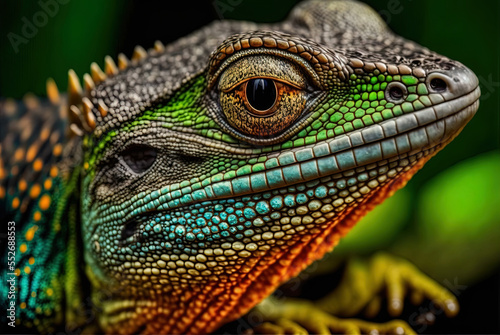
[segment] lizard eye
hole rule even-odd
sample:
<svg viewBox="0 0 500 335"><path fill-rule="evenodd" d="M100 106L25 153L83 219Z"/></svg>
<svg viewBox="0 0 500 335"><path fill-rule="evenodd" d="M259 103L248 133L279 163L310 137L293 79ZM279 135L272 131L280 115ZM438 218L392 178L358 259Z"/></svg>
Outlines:
<svg viewBox="0 0 500 335"><path fill-rule="evenodd" d="M298 66L287 60L271 56L250 56L239 60L224 70L219 81L220 103L223 113L227 121L235 130L248 136L260 138L269 138L277 135L288 129L302 114L305 108L307 98L306 81Z"/></svg>
<svg viewBox="0 0 500 335"><path fill-rule="evenodd" d="M255 79L252 79L244 83L245 91L245 102L247 107L251 113L258 115L265 116L275 112L275 108L277 100L277 91L276 82L273 80L265 78L259 78Z"/></svg>
<svg viewBox="0 0 500 335"><path fill-rule="evenodd" d="M255 125L261 124L264 125L277 121L272 119L268 120L260 120L252 118L263 118L270 117L279 112L279 107L286 108L291 103L282 100L295 92L297 89L279 81L266 78L253 78L242 83L235 88L230 94L238 98L233 103L237 103L236 107L240 108L239 117ZM230 122L237 127L243 127L234 119L238 116L236 114L226 114ZM227 106L227 100L222 100L226 108L230 109L234 106ZM247 129L246 133L253 134L251 129ZM243 101L243 107L239 101ZM261 135L263 134L257 133L253 135Z"/></svg>
<svg viewBox="0 0 500 335"><path fill-rule="evenodd" d="M124 163L134 172L139 174L144 172L150 168L156 160L157 154L156 150L152 147L145 145L135 144L126 148L120 155Z"/></svg>

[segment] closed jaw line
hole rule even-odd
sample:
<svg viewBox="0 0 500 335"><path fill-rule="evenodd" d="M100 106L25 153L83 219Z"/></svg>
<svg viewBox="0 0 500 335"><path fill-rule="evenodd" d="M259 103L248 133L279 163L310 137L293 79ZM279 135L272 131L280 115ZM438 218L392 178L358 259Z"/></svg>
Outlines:
<svg viewBox="0 0 500 335"><path fill-rule="evenodd" d="M227 180L204 182L188 185L179 184L168 186L148 194L139 194L122 203L119 208L105 205L100 215L104 217L115 214L120 210L128 213L122 217L124 223L137 215L159 211L169 210L199 202L239 196L268 191L320 178L383 160L389 160L404 154L410 155L423 150L437 146L457 134L475 113L479 105L480 88L476 86L472 91L461 96L418 111L399 116L310 146L289 150L269 159L276 161L276 167Z"/></svg>

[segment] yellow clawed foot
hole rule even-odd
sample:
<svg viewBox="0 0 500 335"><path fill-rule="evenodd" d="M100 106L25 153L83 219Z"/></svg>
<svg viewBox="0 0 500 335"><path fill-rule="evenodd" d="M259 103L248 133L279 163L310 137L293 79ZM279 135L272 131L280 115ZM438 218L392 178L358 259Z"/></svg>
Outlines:
<svg viewBox="0 0 500 335"><path fill-rule="evenodd" d="M329 314L314 306L311 302L303 300L288 299L279 301L272 298L268 298L256 307L253 312L262 314L262 318L267 321L259 325L252 330L252 334L374 334L416 334L408 324L400 320L396 320L385 323L378 324L356 319L340 319Z"/></svg>
<svg viewBox="0 0 500 335"><path fill-rule="evenodd" d="M317 302L317 306L330 314L340 316L352 316L364 312L367 317L375 317L382 307L382 301L385 297L388 303L387 308L390 315L395 317L400 315L403 310L405 297L408 296L413 304L420 305L426 298L442 309L449 318L458 314L459 306L457 300L453 294L417 269L414 265L403 259L384 253L379 253L367 260L353 259L348 262L341 282L335 290Z"/></svg>
<svg viewBox="0 0 500 335"><path fill-rule="evenodd" d="M317 302L289 298L278 300L270 296L253 309L251 313L258 313L263 323L252 329L253 333L264 334L415 334L414 330L405 322L400 320L395 320L379 324L357 319L341 319L337 317L353 317L363 312L366 317L375 317L383 307L383 302L387 300L387 309L390 315L395 317L401 314L403 310L405 297L409 297L411 302L416 305L422 304L425 299L431 300L434 306L439 306L445 313L449 317L456 315L459 309L457 300L452 293L428 277L406 260L383 253L379 253L369 259L363 260L358 258L352 259L347 263L341 282L333 291ZM331 289L325 286L325 291Z"/></svg>

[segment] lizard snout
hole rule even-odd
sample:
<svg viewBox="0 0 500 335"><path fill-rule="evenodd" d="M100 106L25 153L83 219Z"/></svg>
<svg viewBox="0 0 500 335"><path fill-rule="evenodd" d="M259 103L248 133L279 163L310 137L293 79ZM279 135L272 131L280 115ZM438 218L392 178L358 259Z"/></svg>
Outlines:
<svg viewBox="0 0 500 335"><path fill-rule="evenodd" d="M477 88L479 84L478 78L471 70L464 66L459 68L455 67L449 70L443 71L440 70L430 73L427 78L426 83L429 92L441 94L445 100L456 98L462 96L471 92Z"/></svg>

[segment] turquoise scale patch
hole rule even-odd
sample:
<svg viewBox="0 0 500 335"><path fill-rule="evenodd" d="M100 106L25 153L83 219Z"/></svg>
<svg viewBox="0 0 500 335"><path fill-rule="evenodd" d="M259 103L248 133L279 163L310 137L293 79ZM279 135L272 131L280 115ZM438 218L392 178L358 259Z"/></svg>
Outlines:
<svg viewBox="0 0 500 335"><path fill-rule="evenodd" d="M319 168L320 175L326 175L332 172L339 170L337 163L334 157L332 156L328 156L330 157L324 157L317 160L318 170Z"/></svg>
<svg viewBox="0 0 500 335"><path fill-rule="evenodd" d="M248 219L252 219L255 218L256 214L256 213L253 209L249 208L245 208L245 210L243 212L244 216Z"/></svg>
<svg viewBox="0 0 500 335"><path fill-rule="evenodd" d="M284 185L285 183L281 169L277 169L266 172L267 181L270 187L276 187Z"/></svg>
<svg viewBox="0 0 500 335"><path fill-rule="evenodd" d="M279 163L282 166L292 164L296 162L296 159L294 154L292 153L294 152L287 152L282 154L278 157Z"/></svg>
<svg viewBox="0 0 500 335"><path fill-rule="evenodd" d="M299 165L293 165L291 166L283 167L282 172L286 182L289 183L293 183L302 181L301 169L300 169Z"/></svg>
<svg viewBox="0 0 500 335"><path fill-rule="evenodd" d="M258 173L250 176L252 189L254 192L263 191L267 189L268 188L266 180L266 173Z"/></svg>
<svg viewBox="0 0 500 335"><path fill-rule="evenodd" d="M235 193L244 193L249 192L251 191L250 184L250 177L246 176L247 177L240 177L235 179L231 181L233 189Z"/></svg>
<svg viewBox="0 0 500 335"><path fill-rule="evenodd" d="M262 201L258 202L255 208L258 213L262 215L267 214L269 213L271 208L270 207L267 201Z"/></svg>
<svg viewBox="0 0 500 335"><path fill-rule="evenodd" d="M283 198L280 196L275 196L270 200L270 204L273 209L278 210L282 208L283 206Z"/></svg>
<svg viewBox="0 0 500 335"><path fill-rule="evenodd" d="M397 148L394 140L393 139L389 139L382 142L381 141L382 152L384 157L389 157L394 155L397 154Z"/></svg>
<svg viewBox="0 0 500 335"><path fill-rule="evenodd" d="M284 202L287 207L291 207L295 206L296 202L295 197L295 195L289 194L290 195L286 195L284 199Z"/></svg>
<svg viewBox="0 0 500 335"><path fill-rule="evenodd" d="M354 149L354 152L357 163L360 165L368 164L374 161L377 161L382 159L381 151L380 147L378 143L374 143L376 144L367 145Z"/></svg>
<svg viewBox="0 0 500 335"><path fill-rule="evenodd" d="M222 182L217 183L213 185L212 185L215 195L219 197L224 196L228 196L232 195L232 183L229 181L224 181Z"/></svg>
<svg viewBox="0 0 500 335"><path fill-rule="evenodd" d="M314 158L313 150L309 148L305 149L303 149L296 152L295 155L297 161L306 161L311 159Z"/></svg>
<svg viewBox="0 0 500 335"><path fill-rule="evenodd" d="M191 202L193 201L191 200L193 200L191 195L189 194L187 194L181 197L180 201L182 204L187 204Z"/></svg>
<svg viewBox="0 0 500 335"><path fill-rule="evenodd" d="M276 158L272 158L268 160L264 163L266 168L269 169L279 166L278 160Z"/></svg>
<svg viewBox="0 0 500 335"><path fill-rule="evenodd" d="M192 195L193 200L197 201L202 200L207 198L207 193L206 195L205 191L200 189L193 192Z"/></svg>
<svg viewBox="0 0 500 335"><path fill-rule="evenodd" d="M213 190L212 187L212 185L211 187L210 185L206 187L205 190L206 193L208 198L214 197L214 195L215 195Z"/></svg>
<svg viewBox="0 0 500 335"><path fill-rule="evenodd" d="M309 200L306 194L302 193L298 193L300 194L297 194L296 199L297 204L306 204Z"/></svg>
<svg viewBox="0 0 500 335"><path fill-rule="evenodd" d="M328 188L324 186L320 186L315 189L315 196L318 198L323 198L327 196Z"/></svg>
<svg viewBox="0 0 500 335"><path fill-rule="evenodd" d="M188 194L192 192L192 191L191 187L187 186L189 187L184 187L181 189L181 193L184 194Z"/></svg>
<svg viewBox="0 0 500 335"><path fill-rule="evenodd" d="M403 134L405 135L398 136L394 139L396 139L396 143L399 150L399 153L403 153L411 150L411 146L409 142L408 138L406 134Z"/></svg>
<svg viewBox="0 0 500 335"><path fill-rule="evenodd" d="M227 221L230 225L236 225L238 223L238 219L236 215L232 214L228 216Z"/></svg>
<svg viewBox="0 0 500 335"><path fill-rule="evenodd" d="M336 157L339 166L341 170L349 169L354 167L357 165L356 164L353 153L350 151L346 151L348 152L339 153Z"/></svg>
<svg viewBox="0 0 500 335"><path fill-rule="evenodd" d="M318 177L319 175L317 164L315 160L311 160L311 161L304 163L303 162L300 166L302 172L302 176L307 179Z"/></svg>

